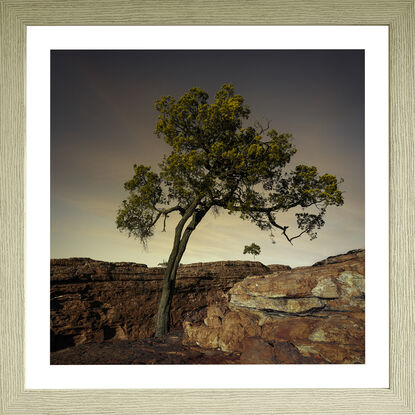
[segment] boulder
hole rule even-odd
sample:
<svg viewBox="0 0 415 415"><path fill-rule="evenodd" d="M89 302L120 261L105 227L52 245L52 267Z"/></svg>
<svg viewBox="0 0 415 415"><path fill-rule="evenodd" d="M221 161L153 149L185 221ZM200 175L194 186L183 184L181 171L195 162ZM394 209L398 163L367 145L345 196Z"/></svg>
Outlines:
<svg viewBox="0 0 415 415"><path fill-rule="evenodd" d="M219 348L225 352L241 352L241 361L251 363L364 363L365 325L364 250L355 250L342 255L331 257L312 266L278 271L269 275L250 276L238 282L229 290L227 298L223 296L223 302L207 307L207 317L202 321L193 321L184 325L185 336L183 342L188 345L196 344L206 348Z"/></svg>

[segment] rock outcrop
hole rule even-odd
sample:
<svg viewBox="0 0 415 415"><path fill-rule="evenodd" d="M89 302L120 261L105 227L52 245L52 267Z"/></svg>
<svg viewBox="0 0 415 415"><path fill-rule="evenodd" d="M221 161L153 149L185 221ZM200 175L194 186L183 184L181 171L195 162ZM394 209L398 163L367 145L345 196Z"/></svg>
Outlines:
<svg viewBox="0 0 415 415"><path fill-rule="evenodd" d="M287 265L277 264L270 264L272 265L267 265L267 266L271 272L272 273L273 273L285 270L290 270L291 268L291 267Z"/></svg>
<svg viewBox="0 0 415 415"><path fill-rule="evenodd" d="M189 319L184 322L184 344L241 353L241 363L365 363L365 309L364 250L354 250L346 254L328 258L309 267L301 267L290 270L281 270L270 275L250 276L235 284L226 298L207 308L207 315L203 320Z"/></svg>
<svg viewBox="0 0 415 415"><path fill-rule="evenodd" d="M120 262L114 263L94 260L87 258L51 259L51 350L55 351L68 347L86 343L122 340L134 340L147 338L153 335L155 325L154 318L157 311L164 269L160 267L150 268L143 264ZM207 305L215 302L238 281L250 275L260 275L269 274L271 270L259 262L243 261L223 261L218 262L183 265L179 269L171 315L173 329L181 329L183 320L191 313L193 319L205 317Z"/></svg>

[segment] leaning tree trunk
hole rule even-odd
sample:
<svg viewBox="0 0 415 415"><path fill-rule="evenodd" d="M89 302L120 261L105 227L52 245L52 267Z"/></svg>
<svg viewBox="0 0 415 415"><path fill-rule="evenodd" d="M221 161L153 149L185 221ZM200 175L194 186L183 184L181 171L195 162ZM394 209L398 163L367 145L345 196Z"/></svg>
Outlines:
<svg viewBox="0 0 415 415"><path fill-rule="evenodd" d="M172 300L174 292L177 272L181 259L185 251L190 236L207 211L195 210L195 206L192 205L186 212L178 224L175 231L175 236L173 246L164 275L162 292L157 315L157 320L156 324L155 337L159 337L167 334L170 327L170 313ZM183 232L184 225L192 215L192 220Z"/></svg>

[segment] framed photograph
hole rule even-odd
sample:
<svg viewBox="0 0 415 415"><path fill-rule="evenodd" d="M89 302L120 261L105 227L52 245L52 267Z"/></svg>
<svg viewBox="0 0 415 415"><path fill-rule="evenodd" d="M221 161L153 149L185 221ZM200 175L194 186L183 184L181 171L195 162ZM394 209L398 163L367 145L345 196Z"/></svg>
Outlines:
<svg viewBox="0 0 415 415"><path fill-rule="evenodd" d="M27 167L27 244L26 329L32 346L26 353L27 388L160 387L153 368L136 365L164 365L163 387L345 387L388 387L388 306L388 229L377 226L388 221L388 102L387 97L388 40L386 27L133 27L29 27L27 33ZM50 223L50 279L35 276L31 270L49 274L48 239L39 244L39 236ZM91 366L88 376L69 376L70 366ZM96 376L97 365L110 365L111 377ZM184 374L200 362L197 380ZM235 364L248 364L245 377L238 376ZM50 327L44 306L50 286ZM164 290L175 290L170 302L162 302ZM325 384L324 370L330 370L335 380ZM189 208L201 190L205 192L195 207ZM318 364L340 365L336 369L320 369ZM47 353L50 328L51 368ZM218 378L208 376L214 363ZM50 177L50 212L46 203ZM163 127L175 124L173 134ZM378 276L364 282L366 273ZM144 201L152 194L151 205Z"/></svg>
<svg viewBox="0 0 415 415"><path fill-rule="evenodd" d="M2 412L7 413L204 413L414 413L413 383L414 311L412 251L414 246L413 28L413 2L337 4L320 1L309 8L301 2L250 4L240 10L234 1L215 7L206 2L188 5L157 2L157 6L133 2L84 4L36 2L3 1L1 11L1 63L2 166L3 255L2 310ZM157 315L153 313L146 322L120 324L108 298L90 298L84 313L77 310L74 319L99 319L104 307L105 317L98 330L67 330L66 299L64 267L76 267L77 283L93 274L96 281L117 280L128 286L131 271L124 261L133 261L124 242L112 265L82 259L82 265L49 258L97 256L107 235L92 225L97 216L72 216L63 200L80 209L80 204L99 203L104 221L116 191L96 201L86 182L93 176L93 164L107 165L107 174L118 179L126 174L123 166L130 161L130 140L113 139L113 134L133 135L139 130L149 135L145 103L155 99L160 116L155 130L174 150L161 166L160 178L142 165L134 165L133 178L124 185L131 198L121 203L114 226L145 242L154 230L167 231L156 248L142 255L151 266L139 272L175 280L176 272L190 283L195 265L179 264L228 259L245 260L244 254L262 255L267 266L262 276L239 281L222 302L208 308L189 297L188 304L177 306L182 288L179 283L169 322L169 288L164 287ZM327 216L327 232L311 254L301 245L302 256L288 260L293 267L307 265L348 248L364 248L337 259L317 262L308 275L310 290L286 294L285 279L291 283L297 271L275 265L271 248L262 239L246 240L245 250L237 254L237 243L246 235L260 237L247 227L227 240L223 231L213 246L209 216L201 237L183 253L191 233L211 208L233 211L255 223L262 231L275 229L288 245L296 238L294 223L276 223L273 209L288 210L277 195L283 194L292 201L299 196L297 207L316 207L313 215L297 211L298 232L312 238L322 225L326 207L343 205L341 182L331 175L318 176L314 167L306 167L307 161L344 176L348 197L344 214ZM104 349L87 349L92 339L108 346L138 337L163 336L168 328L186 321L180 362L176 348L165 361L146 354L134 364L125 357L106 359ZM210 131L217 106L235 117L227 135L240 142L238 156L225 151L227 137L204 150L207 134L198 153L196 142L202 127ZM265 83L271 84L273 73L281 79L278 87L287 105L301 113L303 101L315 102L314 124L298 116L288 124L292 113L272 100L273 88L266 93ZM292 125L306 154L294 171L278 181L283 156L291 157L291 136L271 128L278 127L288 131ZM178 105L187 105L198 101L198 133L172 133L172 119L178 122ZM185 229L167 261L160 256L172 231L169 223L181 214ZM250 316L261 329L239 338L238 331L225 332L233 318L247 319L246 308L254 309ZM136 163L153 163L161 148L145 143L134 149L144 158ZM285 323L297 326L303 317L313 321L306 337L283 328ZM222 197L235 183L221 172L225 163L245 185ZM252 101L253 127L238 122L249 114L240 93ZM189 191L203 175L203 194L190 203ZM137 196L145 207L149 183L153 183L151 209L137 211ZM301 140L314 125L319 138L310 143ZM219 162L221 169L208 191L206 182ZM98 187L109 182L99 175L88 183ZM235 230L238 226L218 216L214 220ZM255 193L261 179L269 199ZM325 275L326 267L338 267L338 275ZM290 252L276 242L283 258L290 258ZM204 355L192 353L197 346L211 350ZM129 99L132 84L141 100ZM143 81L139 89L132 81L135 73ZM70 352L81 346L84 360ZM114 124L105 119L105 112L118 118ZM332 150L325 135L336 135ZM198 315L188 312L196 303L201 311ZM163 94L184 96L179 102ZM134 117L134 104L144 113ZM229 259L220 256L224 249L227 244ZM124 106L119 106L119 93L124 94ZM191 78L195 86L208 89L187 88ZM174 348L177 335L167 339ZM275 104L280 113L266 111ZM217 98L213 106L206 94ZM262 134L269 142L257 141ZM250 165L248 176L242 165Z"/></svg>

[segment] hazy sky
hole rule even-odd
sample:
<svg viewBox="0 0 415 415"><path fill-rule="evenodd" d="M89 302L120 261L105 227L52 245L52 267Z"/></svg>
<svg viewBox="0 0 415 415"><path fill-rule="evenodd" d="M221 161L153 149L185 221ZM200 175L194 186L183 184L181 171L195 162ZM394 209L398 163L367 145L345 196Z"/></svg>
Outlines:
<svg viewBox="0 0 415 415"><path fill-rule="evenodd" d="M316 260L352 249L364 247L364 51L259 51L52 51L51 59L51 258L80 256L112 261L134 261L154 266L168 258L172 244L173 232L178 216L171 214L164 234L159 226L146 251L140 246L139 242L116 229L115 218L120 202L127 197L122 184L133 176L133 163L156 166L163 155L169 151L169 146L153 134L157 115L153 103L163 95L179 97L194 86L199 86L211 96L225 83L233 82L236 92L242 95L251 109L250 121L271 119L271 127L280 132L292 132L298 152L292 160L292 166L303 163L317 166L320 173L330 173L343 178L345 205L340 208L329 208L325 227L320 230L318 238L312 241L305 237L295 240L293 247L275 231L277 244L272 244L268 234L259 230L255 225L224 213L216 217L208 215L192 235L182 263L231 259L253 259L242 253L244 245L255 242L261 246L263 252L256 259L266 264L282 263L294 266L310 264ZM286 224L295 224L290 218L286 218Z"/></svg>

